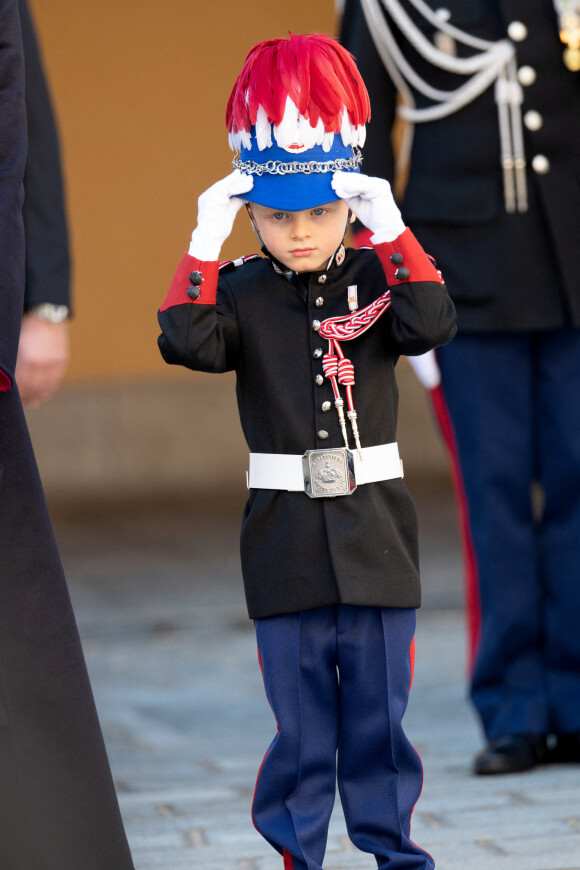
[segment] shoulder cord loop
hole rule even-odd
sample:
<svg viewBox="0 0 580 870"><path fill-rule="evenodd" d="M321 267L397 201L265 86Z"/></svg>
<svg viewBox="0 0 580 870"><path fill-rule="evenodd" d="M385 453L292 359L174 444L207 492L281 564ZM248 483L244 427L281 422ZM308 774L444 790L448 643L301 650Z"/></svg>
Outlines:
<svg viewBox="0 0 580 870"><path fill-rule="evenodd" d="M413 125L443 118L471 103L495 82L495 99L497 103L501 150L500 161L503 172L505 208L508 213L527 211L526 165L521 118L522 90L517 78L514 44L507 38L493 42L475 37L448 23L422 0L409 0L416 10L440 31L461 44L477 49L477 53L465 58L459 58L440 50L428 40L402 7L399 0L360 0L369 30L378 52L402 99L396 112L408 122L396 170L405 168L409 162L413 136ZM405 37L422 58L439 69L469 77L467 81L454 90L444 91L433 87L416 72L403 54L381 9L382 5ZM411 86L435 104L417 109Z"/></svg>

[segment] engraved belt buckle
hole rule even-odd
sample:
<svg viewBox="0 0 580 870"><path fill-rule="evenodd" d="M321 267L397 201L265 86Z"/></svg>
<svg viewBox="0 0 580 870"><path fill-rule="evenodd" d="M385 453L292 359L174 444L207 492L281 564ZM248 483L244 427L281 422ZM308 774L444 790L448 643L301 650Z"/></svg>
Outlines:
<svg viewBox="0 0 580 870"><path fill-rule="evenodd" d="M356 481L354 467L354 460L352 452L347 447L307 450L302 457L304 481L304 491L310 498L329 497L334 497L352 494L356 488Z"/></svg>

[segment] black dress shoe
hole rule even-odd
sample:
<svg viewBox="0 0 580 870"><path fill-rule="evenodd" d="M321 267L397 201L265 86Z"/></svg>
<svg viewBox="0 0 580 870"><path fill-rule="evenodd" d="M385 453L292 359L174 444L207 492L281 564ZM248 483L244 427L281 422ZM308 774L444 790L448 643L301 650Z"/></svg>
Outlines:
<svg viewBox="0 0 580 870"><path fill-rule="evenodd" d="M544 736L513 734L507 734L492 740L476 758L474 765L474 772L478 775L507 774L527 771L532 769L538 764L546 760L547 753L546 740Z"/></svg>
<svg viewBox="0 0 580 870"><path fill-rule="evenodd" d="M569 734L557 735L555 744L550 750L549 756L548 760L553 763L580 763L580 732L575 732Z"/></svg>

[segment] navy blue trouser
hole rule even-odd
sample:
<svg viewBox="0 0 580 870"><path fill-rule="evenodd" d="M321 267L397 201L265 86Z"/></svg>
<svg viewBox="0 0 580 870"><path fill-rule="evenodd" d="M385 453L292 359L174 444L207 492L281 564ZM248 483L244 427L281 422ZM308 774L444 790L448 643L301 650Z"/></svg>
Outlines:
<svg viewBox="0 0 580 870"><path fill-rule="evenodd" d="M469 528L475 553L480 613L471 695L488 739L507 733L569 733L580 729L580 330L563 329L533 333L460 335L438 351L443 391L453 426L469 516ZM530 494L533 482L541 485L544 505L534 511Z"/></svg>
<svg viewBox="0 0 580 870"><path fill-rule="evenodd" d="M433 859L410 841L410 816L422 788L422 766L418 755L405 736L401 723L408 701L411 678L411 649L415 625L415 610L339 605L256 620L256 634L266 693L279 729L263 761L257 781L252 814L256 828L284 858L284 870L321 870L337 779L350 839L360 849L375 855L380 870L433 870Z"/></svg>

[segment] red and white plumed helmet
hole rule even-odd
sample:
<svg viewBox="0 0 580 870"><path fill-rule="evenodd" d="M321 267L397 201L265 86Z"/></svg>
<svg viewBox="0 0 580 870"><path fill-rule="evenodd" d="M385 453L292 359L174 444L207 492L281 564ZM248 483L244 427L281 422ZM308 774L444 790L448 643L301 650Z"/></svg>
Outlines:
<svg viewBox="0 0 580 870"><path fill-rule="evenodd" d="M366 123L370 118L370 105L367 91L353 58L335 39L319 34L298 35L290 33L289 37L260 42L250 50L229 98L226 114L226 122L231 147L240 154L234 161L235 168L254 176L251 200L268 207L300 210L338 199L330 183L335 170L359 172L362 158L360 151L365 139Z"/></svg>

